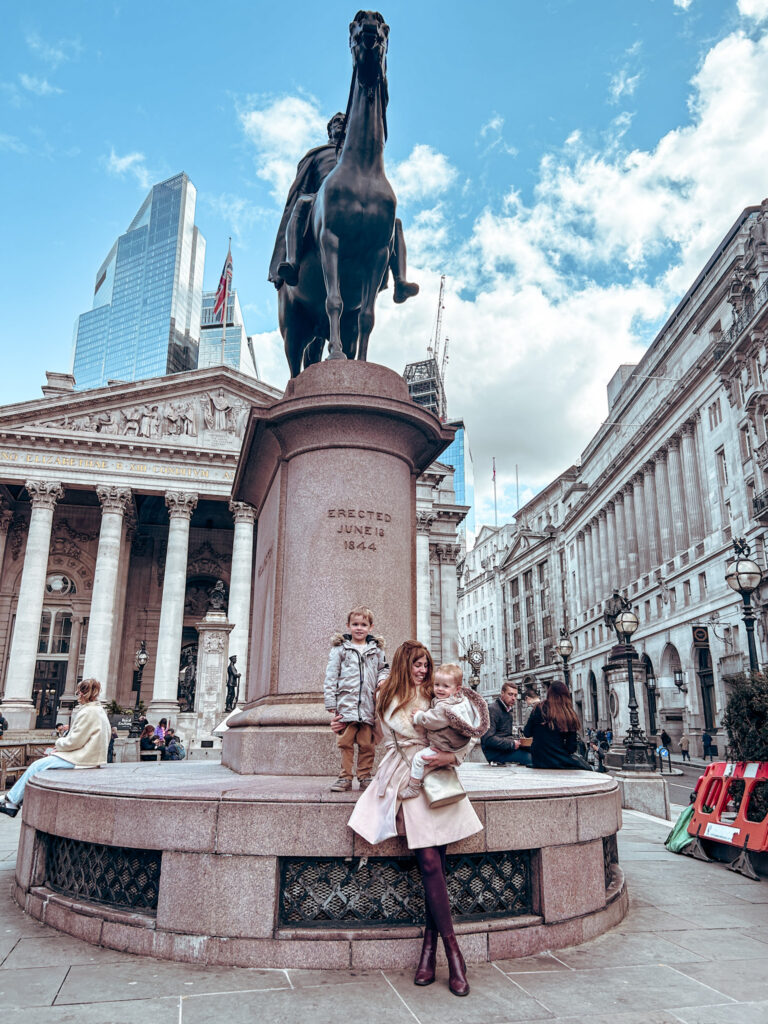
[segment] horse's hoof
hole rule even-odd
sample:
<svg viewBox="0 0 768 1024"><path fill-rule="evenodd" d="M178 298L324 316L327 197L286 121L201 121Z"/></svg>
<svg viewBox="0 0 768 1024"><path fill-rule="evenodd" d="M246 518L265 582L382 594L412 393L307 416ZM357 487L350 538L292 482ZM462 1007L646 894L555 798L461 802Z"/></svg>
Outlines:
<svg viewBox="0 0 768 1024"><path fill-rule="evenodd" d="M395 284L393 298L394 302L400 304L404 302L409 298L417 295L420 289L418 284L405 281L396 281Z"/></svg>
<svg viewBox="0 0 768 1024"><path fill-rule="evenodd" d="M293 286L297 285L299 276L299 272L298 267L288 262L281 262L278 266L277 272L279 277L288 285Z"/></svg>

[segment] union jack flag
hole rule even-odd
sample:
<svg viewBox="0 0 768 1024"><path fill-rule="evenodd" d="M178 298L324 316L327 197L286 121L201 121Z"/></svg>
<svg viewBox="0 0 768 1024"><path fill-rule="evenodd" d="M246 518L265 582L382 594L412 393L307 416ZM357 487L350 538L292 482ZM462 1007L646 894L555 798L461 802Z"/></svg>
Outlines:
<svg viewBox="0 0 768 1024"><path fill-rule="evenodd" d="M230 243L227 256L218 286L216 294L213 312L213 316L214 322L224 322L226 315L226 310L228 298L231 288L233 269Z"/></svg>

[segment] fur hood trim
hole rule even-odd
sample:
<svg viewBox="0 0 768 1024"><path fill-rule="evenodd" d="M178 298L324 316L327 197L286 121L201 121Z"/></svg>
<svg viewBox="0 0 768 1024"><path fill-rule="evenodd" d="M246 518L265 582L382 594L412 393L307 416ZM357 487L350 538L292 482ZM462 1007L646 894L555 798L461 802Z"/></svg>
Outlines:
<svg viewBox="0 0 768 1024"><path fill-rule="evenodd" d="M473 690L467 687L462 687L459 694L469 702L474 713L473 718L476 724L472 724L464 718L457 714L449 707L444 708L445 717L451 727L462 735L469 737L482 737L488 730L490 726L488 707L486 701Z"/></svg>
<svg viewBox="0 0 768 1024"><path fill-rule="evenodd" d="M336 633L332 638L331 642L332 646L340 646L347 642L352 642L352 636L348 633ZM375 636L369 633L366 637L366 644L373 643L383 651L385 647L384 637L380 636Z"/></svg>

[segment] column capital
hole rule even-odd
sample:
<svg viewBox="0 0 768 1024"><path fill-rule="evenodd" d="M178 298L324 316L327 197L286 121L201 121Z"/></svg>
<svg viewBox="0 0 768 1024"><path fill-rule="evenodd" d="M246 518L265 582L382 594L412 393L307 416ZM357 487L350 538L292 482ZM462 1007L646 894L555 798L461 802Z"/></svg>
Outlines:
<svg viewBox="0 0 768 1024"><path fill-rule="evenodd" d="M674 434L668 439L667 443L667 447L669 451L678 451L680 447L680 438L679 434Z"/></svg>
<svg viewBox="0 0 768 1024"><path fill-rule="evenodd" d="M25 487L29 495L33 509L40 508L53 510L57 502L63 497L64 493L62 485L58 482L34 480L30 480L25 483Z"/></svg>
<svg viewBox="0 0 768 1024"><path fill-rule="evenodd" d="M657 464L667 463L668 450L666 445L660 448L652 457L652 461Z"/></svg>
<svg viewBox="0 0 768 1024"><path fill-rule="evenodd" d="M125 515L132 498L131 490L127 488L122 488L112 485L102 485L96 487L96 492L102 508L102 513L109 512Z"/></svg>
<svg viewBox="0 0 768 1024"><path fill-rule="evenodd" d="M696 425L695 418L691 416L683 425L681 429L681 435L684 437L691 437L695 433Z"/></svg>
<svg viewBox="0 0 768 1024"><path fill-rule="evenodd" d="M644 482L644 475L642 471L635 473L631 479L632 484L634 489L638 488L643 486Z"/></svg>
<svg viewBox="0 0 768 1024"><path fill-rule="evenodd" d="M596 516L597 521L607 519L607 512L606 508L601 508L598 512Z"/></svg>
<svg viewBox="0 0 768 1024"><path fill-rule="evenodd" d="M235 501L230 499L229 504L229 508L233 515L234 523L243 523L252 524L255 522L256 510L254 506L246 502Z"/></svg>
<svg viewBox="0 0 768 1024"><path fill-rule="evenodd" d="M198 498L197 494L191 492L177 491L170 491L165 493L165 501L171 519L180 518L190 520L193 512L197 506Z"/></svg>
<svg viewBox="0 0 768 1024"><path fill-rule="evenodd" d="M435 520L437 518L435 512L424 510L417 510L416 515L416 527L418 533L428 535Z"/></svg>
<svg viewBox="0 0 768 1024"><path fill-rule="evenodd" d="M634 486L631 480L625 483L622 488L622 491L625 497L625 499L630 500L634 490Z"/></svg>
<svg viewBox="0 0 768 1024"><path fill-rule="evenodd" d="M625 496L623 489L617 492L613 497L612 500L615 505L619 504L623 504Z"/></svg>
<svg viewBox="0 0 768 1024"><path fill-rule="evenodd" d="M613 499L609 499L606 504L605 508L606 514L611 513L615 511L615 507Z"/></svg>
<svg viewBox="0 0 768 1024"><path fill-rule="evenodd" d="M644 476L653 476L655 473L655 460L653 457L641 466Z"/></svg>

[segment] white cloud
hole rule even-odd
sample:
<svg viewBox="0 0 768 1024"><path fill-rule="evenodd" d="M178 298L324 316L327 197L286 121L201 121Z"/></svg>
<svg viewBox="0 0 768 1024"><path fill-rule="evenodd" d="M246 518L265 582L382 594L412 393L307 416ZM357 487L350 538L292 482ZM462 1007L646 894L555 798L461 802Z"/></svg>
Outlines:
<svg viewBox="0 0 768 1024"><path fill-rule="evenodd" d="M78 39L62 39L55 42L49 42L45 40L36 32L30 32L26 37L27 44L31 52L54 69L63 63L78 59L82 51L82 45Z"/></svg>
<svg viewBox="0 0 768 1024"><path fill-rule="evenodd" d="M243 197L226 193L218 196L202 195L201 199L220 217L225 221L240 244L247 244L253 225L266 217L274 219L273 213L265 210Z"/></svg>
<svg viewBox="0 0 768 1024"><path fill-rule="evenodd" d="M738 0L737 6L739 13L743 16L759 22L768 18L768 0Z"/></svg>
<svg viewBox="0 0 768 1024"><path fill-rule="evenodd" d="M4 133L0 133L0 151L7 151L19 154L24 154L28 152L28 146L16 137Z"/></svg>
<svg viewBox="0 0 768 1024"><path fill-rule="evenodd" d="M617 103L624 97L628 97L633 95L641 77L640 72L631 76L628 70L624 68L612 76L609 88L609 98L612 103Z"/></svg>
<svg viewBox="0 0 768 1024"><path fill-rule="evenodd" d="M329 118L321 113L318 102L314 97L284 96L278 98L262 97L250 99L245 108L239 111L239 118L245 134L255 148L256 171L258 176L270 184L273 196L282 203L295 176L296 165L308 149L327 142L326 125Z"/></svg>
<svg viewBox="0 0 768 1024"><path fill-rule="evenodd" d="M121 157L116 154L113 147L108 157L103 160L109 173L122 177L128 174L132 175L143 189L147 189L152 185L153 177L146 165L146 159L144 153L134 152Z"/></svg>
<svg viewBox="0 0 768 1024"><path fill-rule="evenodd" d="M23 73L19 75L19 79L23 87L28 91L39 96L44 96L60 94L64 91L60 88L52 85L44 78L40 78Z"/></svg>
<svg viewBox="0 0 768 1024"><path fill-rule="evenodd" d="M507 143L503 136L504 118L495 112L492 117L480 127L479 136L482 141L482 152L486 154L496 150L515 157L518 153L517 148Z"/></svg>
<svg viewBox="0 0 768 1024"><path fill-rule="evenodd" d="M688 10L691 6L694 0L673 0L674 6L678 7L684 10Z"/></svg>
<svg viewBox="0 0 768 1024"><path fill-rule="evenodd" d="M415 146L409 156L403 161L387 169L387 175L400 201L417 201L438 196L447 191L457 178L456 170L445 156L428 145L421 144Z"/></svg>

